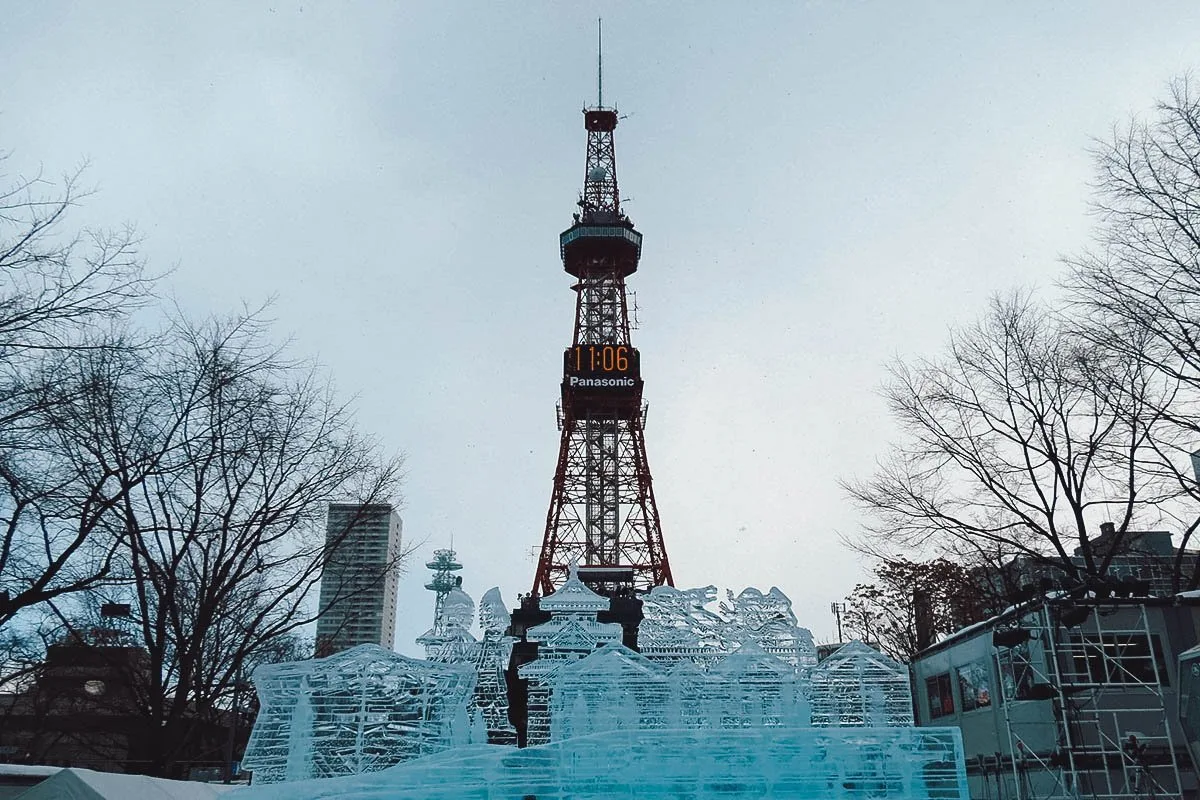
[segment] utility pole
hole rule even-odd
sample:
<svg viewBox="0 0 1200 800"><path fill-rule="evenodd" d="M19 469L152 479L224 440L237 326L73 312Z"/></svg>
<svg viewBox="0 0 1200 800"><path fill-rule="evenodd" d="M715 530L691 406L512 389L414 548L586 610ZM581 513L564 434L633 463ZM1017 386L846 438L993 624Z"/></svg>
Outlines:
<svg viewBox="0 0 1200 800"><path fill-rule="evenodd" d="M847 610L846 603L833 602L830 607L831 611L835 616L837 624L838 642L840 644L844 643L842 627L842 614Z"/></svg>

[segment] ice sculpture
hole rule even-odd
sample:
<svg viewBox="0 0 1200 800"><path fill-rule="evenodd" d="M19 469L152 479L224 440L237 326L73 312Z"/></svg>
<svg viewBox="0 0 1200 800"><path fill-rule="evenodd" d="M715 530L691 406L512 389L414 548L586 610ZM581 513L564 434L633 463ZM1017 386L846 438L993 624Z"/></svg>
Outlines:
<svg viewBox="0 0 1200 800"><path fill-rule="evenodd" d="M716 586L710 586L685 590L667 586L659 586L643 597L643 620L639 628L639 645L642 652L661 651L664 655L696 649L705 651L724 652L728 649L725 633L726 620L706 607L716 604Z"/></svg>
<svg viewBox="0 0 1200 800"><path fill-rule="evenodd" d="M597 620L599 612L610 610L610 600L597 594L580 581L573 567L564 584L551 595L540 599L539 610L550 612L550 620L526 630L526 641L538 643L537 659L521 666L518 671L519 678L526 682L527 705L526 742L531 745L542 744L550 740L550 701L554 676L562 668L589 655L600 647L619 644L624 633L619 623L602 623Z"/></svg>
<svg viewBox="0 0 1200 800"><path fill-rule="evenodd" d="M556 741L576 736L616 730L662 729L668 727L671 692L665 669L619 643L614 643L594 651L583 659L564 666L554 675L550 706L551 739Z"/></svg>
<svg viewBox="0 0 1200 800"><path fill-rule="evenodd" d="M474 601L460 588L456 587L449 592L445 601L443 614L446 626L468 629L472 626L474 620L475 606Z"/></svg>
<svg viewBox="0 0 1200 800"><path fill-rule="evenodd" d="M439 664L408 658L374 645L362 645L325 658L260 666L252 675L261 707L245 753L244 767L254 772L255 783L271 783L371 772L470 741L471 735L467 706L476 682L475 669L469 665Z"/></svg>
<svg viewBox="0 0 1200 800"><path fill-rule="evenodd" d="M481 716L486 732L486 741L495 744L516 744L516 733L508 717L508 701L505 675L514 639L505 635L509 620L509 615L497 586L487 591L480 604L479 621L484 634L473 663L479 676L472 703L472 710Z"/></svg>
<svg viewBox="0 0 1200 800"><path fill-rule="evenodd" d="M455 626L447 629L438 634L428 631L415 641L426 649L426 660L445 663L469 663L473 661L478 648L478 640L464 627Z"/></svg>
<svg viewBox="0 0 1200 800"><path fill-rule="evenodd" d="M815 726L841 727L892 727L913 725L913 706L910 681L907 667L859 641L852 641L842 647L813 669L809 678L809 689L812 705L812 721Z"/></svg>
<svg viewBox="0 0 1200 800"><path fill-rule="evenodd" d="M572 798L576 800L608 800L618 798L713 800L865 800L968 800L960 731L956 728L785 728L726 730L717 735L707 730L621 730L574 737L542 746L519 749L495 746L468 746L413 761L373 774L279 786L252 787L237 793L239 800L312 800L337 797L346 800L460 800L464 798Z"/></svg>
<svg viewBox="0 0 1200 800"><path fill-rule="evenodd" d="M816 662L811 633L797 625L788 597L775 587L765 594L751 587L736 595L728 591L724 603L716 604L717 588L709 586L694 589L656 588L642 599L643 618L638 631L639 668L664 678L672 667L687 661L696 666L700 677L688 684L697 694L672 707L671 720L692 718L692 724L725 727L759 724L809 724L809 706L801 687L799 671ZM591 591L573 572L561 589L540 601L540 610L550 612L550 620L526 631L526 640L538 643L537 659L520 667L518 676L527 682L526 743L540 744L585 731L605 729L612 721L562 722L582 696L586 708L594 707L586 700L602 690L595 688L585 691L576 684L601 663L615 669L619 663L592 651L610 649L623 638L620 624L598 622L597 614L608 609L611 601ZM729 678L737 664L751 665L773 676L772 688L743 686L751 677ZM625 689L613 688L608 703L615 707L638 702ZM570 698L554 699L562 681L570 682ZM583 658L588 665L566 666Z"/></svg>
<svg viewBox="0 0 1200 800"><path fill-rule="evenodd" d="M526 698L526 748L498 746L515 738L508 722L503 668L514 641L503 634L509 618L498 589L486 593L478 611L483 634L462 664L420 662L366 646L319 661L263 667L254 674L263 705L244 763L255 772L255 787L238 793L246 800L329 798L548 798L764 798L926 800L968 797L960 733L956 728L913 728L907 668L858 641L847 644L818 666L811 665L811 635L797 624L783 592L747 589L716 604L716 589L655 589L647 599L642 627L648 653L624 645L622 624L599 621L611 602L588 588L573 571L560 590L538 602L549 619L524 630L537 658L517 668ZM460 604L449 603L454 628L464 630Z"/></svg>
<svg viewBox="0 0 1200 800"><path fill-rule="evenodd" d="M653 661L617 643L600 648L579 661L561 666L550 676L550 740L557 741L575 736L618 730L701 729L726 730L747 728L808 726L812 717L795 668L751 643L720 660L707 673L687 659L673 666Z"/></svg>
<svg viewBox="0 0 1200 800"><path fill-rule="evenodd" d="M723 728L797 726L810 724L810 715L807 702L800 685L800 677L791 665L751 642L744 645L710 669L706 701L713 707L711 725Z"/></svg>
<svg viewBox="0 0 1200 800"><path fill-rule="evenodd" d="M508 628L510 616L501 594L499 587L493 587L484 594L479 607L479 623L481 628L485 633L494 632L501 634Z"/></svg>
<svg viewBox="0 0 1200 800"><path fill-rule="evenodd" d="M513 640L503 634L509 621L498 586L490 589L485 595L480 608L480 623L483 630L483 641L476 640L468 631L474 612L474 602L457 585L439 596L435 612L435 622L432 628L415 641L426 647L427 661L470 665L475 669L478 679L467 713L473 720L480 719L481 740L497 744L515 744L517 735L508 718L507 689L504 676Z"/></svg>
<svg viewBox="0 0 1200 800"><path fill-rule="evenodd" d="M462 577L454 574L462 569L462 565L456 559L456 552L451 549L434 550L434 558L425 565L435 573L425 587L436 594L433 624L431 628L415 640L424 647L427 660L447 662L466 662L472 660L475 654L477 642L469 632L474 616L474 601L461 589Z"/></svg>
<svg viewBox="0 0 1200 800"><path fill-rule="evenodd" d="M712 586L683 590L664 586L653 589L643 600L643 619L639 631L639 650L653 660L675 661L686 658L701 664L710 664L722 655L733 652L743 645L752 643L797 667L816 664L816 650L811 633L798 625L787 596L774 586L765 594L754 588L746 588L736 596L727 589L726 600L716 603L717 588Z"/></svg>
<svg viewBox="0 0 1200 800"><path fill-rule="evenodd" d="M729 592L721 608L729 617L730 636L740 645L754 643L766 651L777 655L796 666L811 665L817 662L815 645L810 631L799 627L788 597L774 586L765 594L752 587L747 587L735 597Z"/></svg>
<svg viewBox="0 0 1200 800"><path fill-rule="evenodd" d="M513 640L505 635L509 617L498 587L488 590L481 603L479 617L484 639L478 640L469 632L475 613L475 603L462 588L462 577L455 574L463 568L452 548L434 551L434 558L426 564L434 573L426 588L436 593L433 626L415 641L424 647L428 661L471 665L476 670L478 681L468 709L474 739L499 744L516 743L516 733L508 718L507 689L504 676Z"/></svg>

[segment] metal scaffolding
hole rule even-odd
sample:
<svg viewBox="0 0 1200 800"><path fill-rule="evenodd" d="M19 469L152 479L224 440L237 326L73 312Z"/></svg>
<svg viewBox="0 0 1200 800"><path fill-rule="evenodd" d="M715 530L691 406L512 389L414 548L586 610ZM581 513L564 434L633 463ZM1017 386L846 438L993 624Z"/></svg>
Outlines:
<svg viewBox="0 0 1200 800"><path fill-rule="evenodd" d="M995 630L996 658L1004 696L1004 730L1009 748L983 767L995 769L997 795L1021 800L1178 798L1183 788L1163 688L1168 682L1161 640L1149 624L1146 603L1138 600L1072 600L1065 597L1043 601L1009 626ZM1004 787L1001 776L1011 774L1011 784Z"/></svg>

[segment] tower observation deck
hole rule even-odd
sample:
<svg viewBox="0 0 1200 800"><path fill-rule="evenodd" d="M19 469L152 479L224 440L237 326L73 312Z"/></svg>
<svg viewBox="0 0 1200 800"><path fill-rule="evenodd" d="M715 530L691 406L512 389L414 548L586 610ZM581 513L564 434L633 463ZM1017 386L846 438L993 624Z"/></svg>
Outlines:
<svg viewBox="0 0 1200 800"><path fill-rule="evenodd" d="M549 595L566 580L571 564L578 564L581 577L589 574L599 589L619 590L623 585L642 590L673 582L655 501L644 441L645 410L639 352L631 343L625 280L638 269L643 237L622 211L617 176L613 134L618 118L616 110L602 106L602 97L597 106L583 110L588 142L584 183L573 225L560 235L560 253L565 271L575 278L576 309L572 344L565 350L559 421L561 441L543 541L532 591L536 595Z"/></svg>

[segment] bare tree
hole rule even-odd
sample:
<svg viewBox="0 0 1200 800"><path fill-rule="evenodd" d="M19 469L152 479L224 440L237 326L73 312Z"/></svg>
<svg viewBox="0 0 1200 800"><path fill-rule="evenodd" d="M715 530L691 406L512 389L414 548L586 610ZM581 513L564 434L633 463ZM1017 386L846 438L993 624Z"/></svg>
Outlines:
<svg viewBox="0 0 1200 800"><path fill-rule="evenodd" d="M859 584L846 599L846 627L853 637L873 645L901 661L908 662L917 653L934 642L939 635L950 633L982 619L991 608L991 599L972 573L958 563L945 559L920 562L899 558L880 561L874 568L874 582L867 584Z"/></svg>
<svg viewBox="0 0 1200 800"><path fill-rule="evenodd" d="M1152 466L1191 500L1174 508L1186 548L1200 527L1200 490L1188 454L1200 447L1200 249L1200 98L1194 80L1185 76L1172 82L1167 99L1159 103L1155 120L1135 120L1115 130L1109 140L1098 143L1094 152L1098 173L1094 206L1099 219L1097 247L1067 261L1072 269L1068 283L1080 311L1088 318L1094 339L1110 350L1141 358L1164 381L1177 387L1159 409L1166 424L1154 437L1157 460ZM1181 549L1184 588L1196 588L1200 583L1193 561L1184 562Z"/></svg>
<svg viewBox="0 0 1200 800"><path fill-rule="evenodd" d="M79 191L80 171L55 186L41 177L17 178L0 190L0 628L21 610L94 585L105 577L113 542L101 543L95 535L96 522L127 487L98 468L55 425L70 406L93 402L99 373L112 369L131 345L127 337L111 333L147 297L152 282L144 274L133 232L78 231L69 229L69 212L86 193Z"/></svg>
<svg viewBox="0 0 1200 800"><path fill-rule="evenodd" d="M198 326L180 322L131 376L112 407L98 406L90 424L81 426L99 463L131 487L101 521L122 544L111 585L98 594L132 605L131 636L148 655L139 703L146 725L144 771L178 776L187 762L222 759L209 734L228 711L239 681L259 662L276 658L302 627L319 615L314 591L331 551L323 527L329 502L381 503L395 500L401 476L399 459L382 457L375 443L357 434L350 413L313 370L285 362L278 351L264 344L261 326L252 316Z"/></svg>
<svg viewBox="0 0 1200 800"><path fill-rule="evenodd" d="M1070 576L1103 575L1137 515L1172 493L1172 487L1140 467L1153 453L1151 430L1158 424L1157 383L1147 378L1142 362L1103 350L1077 333L1071 325L1027 297L1016 295L994 300L980 323L953 333L943 358L896 364L884 393L905 437L870 480L844 484L849 492L876 520L856 544L869 552L891 558L898 552L943 554L961 563L999 565L1015 557L1056 568ZM1098 552L1092 546L1093 527L1106 520L1116 523L1115 540Z"/></svg>

